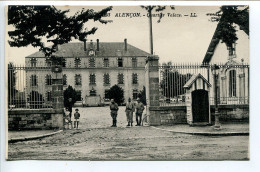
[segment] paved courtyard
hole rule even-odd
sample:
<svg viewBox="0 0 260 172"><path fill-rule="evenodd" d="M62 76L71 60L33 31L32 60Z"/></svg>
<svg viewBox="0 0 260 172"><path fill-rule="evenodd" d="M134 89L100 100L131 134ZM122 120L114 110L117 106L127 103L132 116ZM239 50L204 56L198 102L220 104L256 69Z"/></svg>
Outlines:
<svg viewBox="0 0 260 172"><path fill-rule="evenodd" d="M9 144L9 160L28 159L37 159L80 160L249 160L248 153L249 136L200 136L184 134L179 134L162 130L155 129L151 127L138 127L126 128L126 117L124 111L125 107L119 107L118 123L118 127L114 128L110 127L112 121L109 112L109 107L99 107L95 108L78 108L81 115L80 130L66 130L59 134L41 139L29 141L13 143Z"/></svg>

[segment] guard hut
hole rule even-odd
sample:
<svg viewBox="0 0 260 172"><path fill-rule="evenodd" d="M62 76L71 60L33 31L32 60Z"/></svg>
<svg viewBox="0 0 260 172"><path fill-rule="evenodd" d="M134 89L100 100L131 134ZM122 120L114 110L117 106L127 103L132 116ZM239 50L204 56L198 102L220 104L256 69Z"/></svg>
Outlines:
<svg viewBox="0 0 260 172"><path fill-rule="evenodd" d="M187 123L190 125L207 125L211 123L210 111L209 94L210 89L211 85L201 74L195 74L190 78L184 86L186 90L186 99L187 119Z"/></svg>

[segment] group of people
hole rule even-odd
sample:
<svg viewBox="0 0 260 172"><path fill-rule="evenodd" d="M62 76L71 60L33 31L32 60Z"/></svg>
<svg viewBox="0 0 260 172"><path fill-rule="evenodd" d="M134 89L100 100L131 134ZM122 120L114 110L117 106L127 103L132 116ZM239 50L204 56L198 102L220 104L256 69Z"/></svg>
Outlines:
<svg viewBox="0 0 260 172"><path fill-rule="evenodd" d="M68 129L70 128L71 129L73 128L72 123L71 116L72 118L72 108L73 104L72 102L72 98L69 98L68 101L69 101L68 105L65 109L65 128ZM75 110L74 117L74 128L77 129L79 128L79 120L80 116L79 109L76 108Z"/></svg>
<svg viewBox="0 0 260 172"><path fill-rule="evenodd" d="M131 100L131 98L129 98L127 103L126 104L126 109L125 109L127 121L128 122L127 127L129 126L133 126L133 114L135 111L136 117L136 126L140 126L141 124L142 118L142 114L144 110L144 106L142 102L141 102L139 98L137 100L137 104L135 105ZM75 110L74 117L74 128L72 125L72 118L71 120L72 114L72 108L73 104L72 102L72 98L69 98L69 102L67 106L64 110L65 118L65 129L71 129L73 128L78 129L79 127L79 122L80 116L79 109L76 108ZM112 126L110 127L117 127L117 117L119 108L117 103L113 100L115 99L111 99L110 107L112 120Z"/></svg>
<svg viewBox="0 0 260 172"><path fill-rule="evenodd" d="M126 109L125 109L127 121L128 122L127 126L133 126L133 114L136 110L136 126L140 126L141 124L142 118L142 114L144 110L144 106L142 102L141 102L139 98L137 100L137 104L135 105L131 100L131 98L129 98L127 103L126 104ZM114 99L111 99L110 109L111 111L111 116L113 120L112 121L112 126L110 127L117 127L117 114L119 109L117 103L115 103Z"/></svg>

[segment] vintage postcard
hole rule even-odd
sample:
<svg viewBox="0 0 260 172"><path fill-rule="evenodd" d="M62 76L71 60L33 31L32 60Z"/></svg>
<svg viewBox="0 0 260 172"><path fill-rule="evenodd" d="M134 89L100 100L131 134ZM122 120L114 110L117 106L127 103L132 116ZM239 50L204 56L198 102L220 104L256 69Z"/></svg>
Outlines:
<svg viewBox="0 0 260 172"><path fill-rule="evenodd" d="M153 161L160 160L174 161L203 160L249 160L249 100L250 96L249 27L249 6L242 5L224 6L156 6L60 6L8 5L6 9L6 91L8 145L6 151L6 160L103 160L107 161L116 160L149 160Z"/></svg>

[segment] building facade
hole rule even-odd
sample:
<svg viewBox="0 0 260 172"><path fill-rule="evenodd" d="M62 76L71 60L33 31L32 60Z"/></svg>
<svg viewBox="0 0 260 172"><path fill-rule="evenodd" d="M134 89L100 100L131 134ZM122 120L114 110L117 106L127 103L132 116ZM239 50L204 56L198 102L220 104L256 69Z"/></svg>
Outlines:
<svg viewBox="0 0 260 172"><path fill-rule="evenodd" d="M58 46L55 55L59 57L63 57L63 79L64 91L69 85L76 89L78 96L84 100L86 96L100 96L102 100L107 99L107 92L113 85L118 84L124 91L124 97L126 101L129 97L136 100L138 93L142 90L145 85L145 70L146 58L150 54L142 50L127 43L127 39L122 42L100 42L98 38L97 41L70 43ZM37 52L26 57L26 67L30 67L26 72L26 95L35 94L36 91L44 97L44 102L51 105L51 90L52 80L50 70L51 63L50 59L45 57L43 53ZM35 66L38 70L32 70Z"/></svg>
<svg viewBox="0 0 260 172"><path fill-rule="evenodd" d="M212 65L216 64L221 66L219 70L218 78L217 83L218 95L217 95L220 104L249 104L249 35L242 29L236 24L236 32L238 40L234 43L233 43L232 47L227 47L225 43L221 42L216 36L218 27L214 34L207 51L203 60L203 64L208 64ZM209 83L213 83L213 77L210 71ZM214 97L214 91L212 86L210 93L210 97Z"/></svg>

